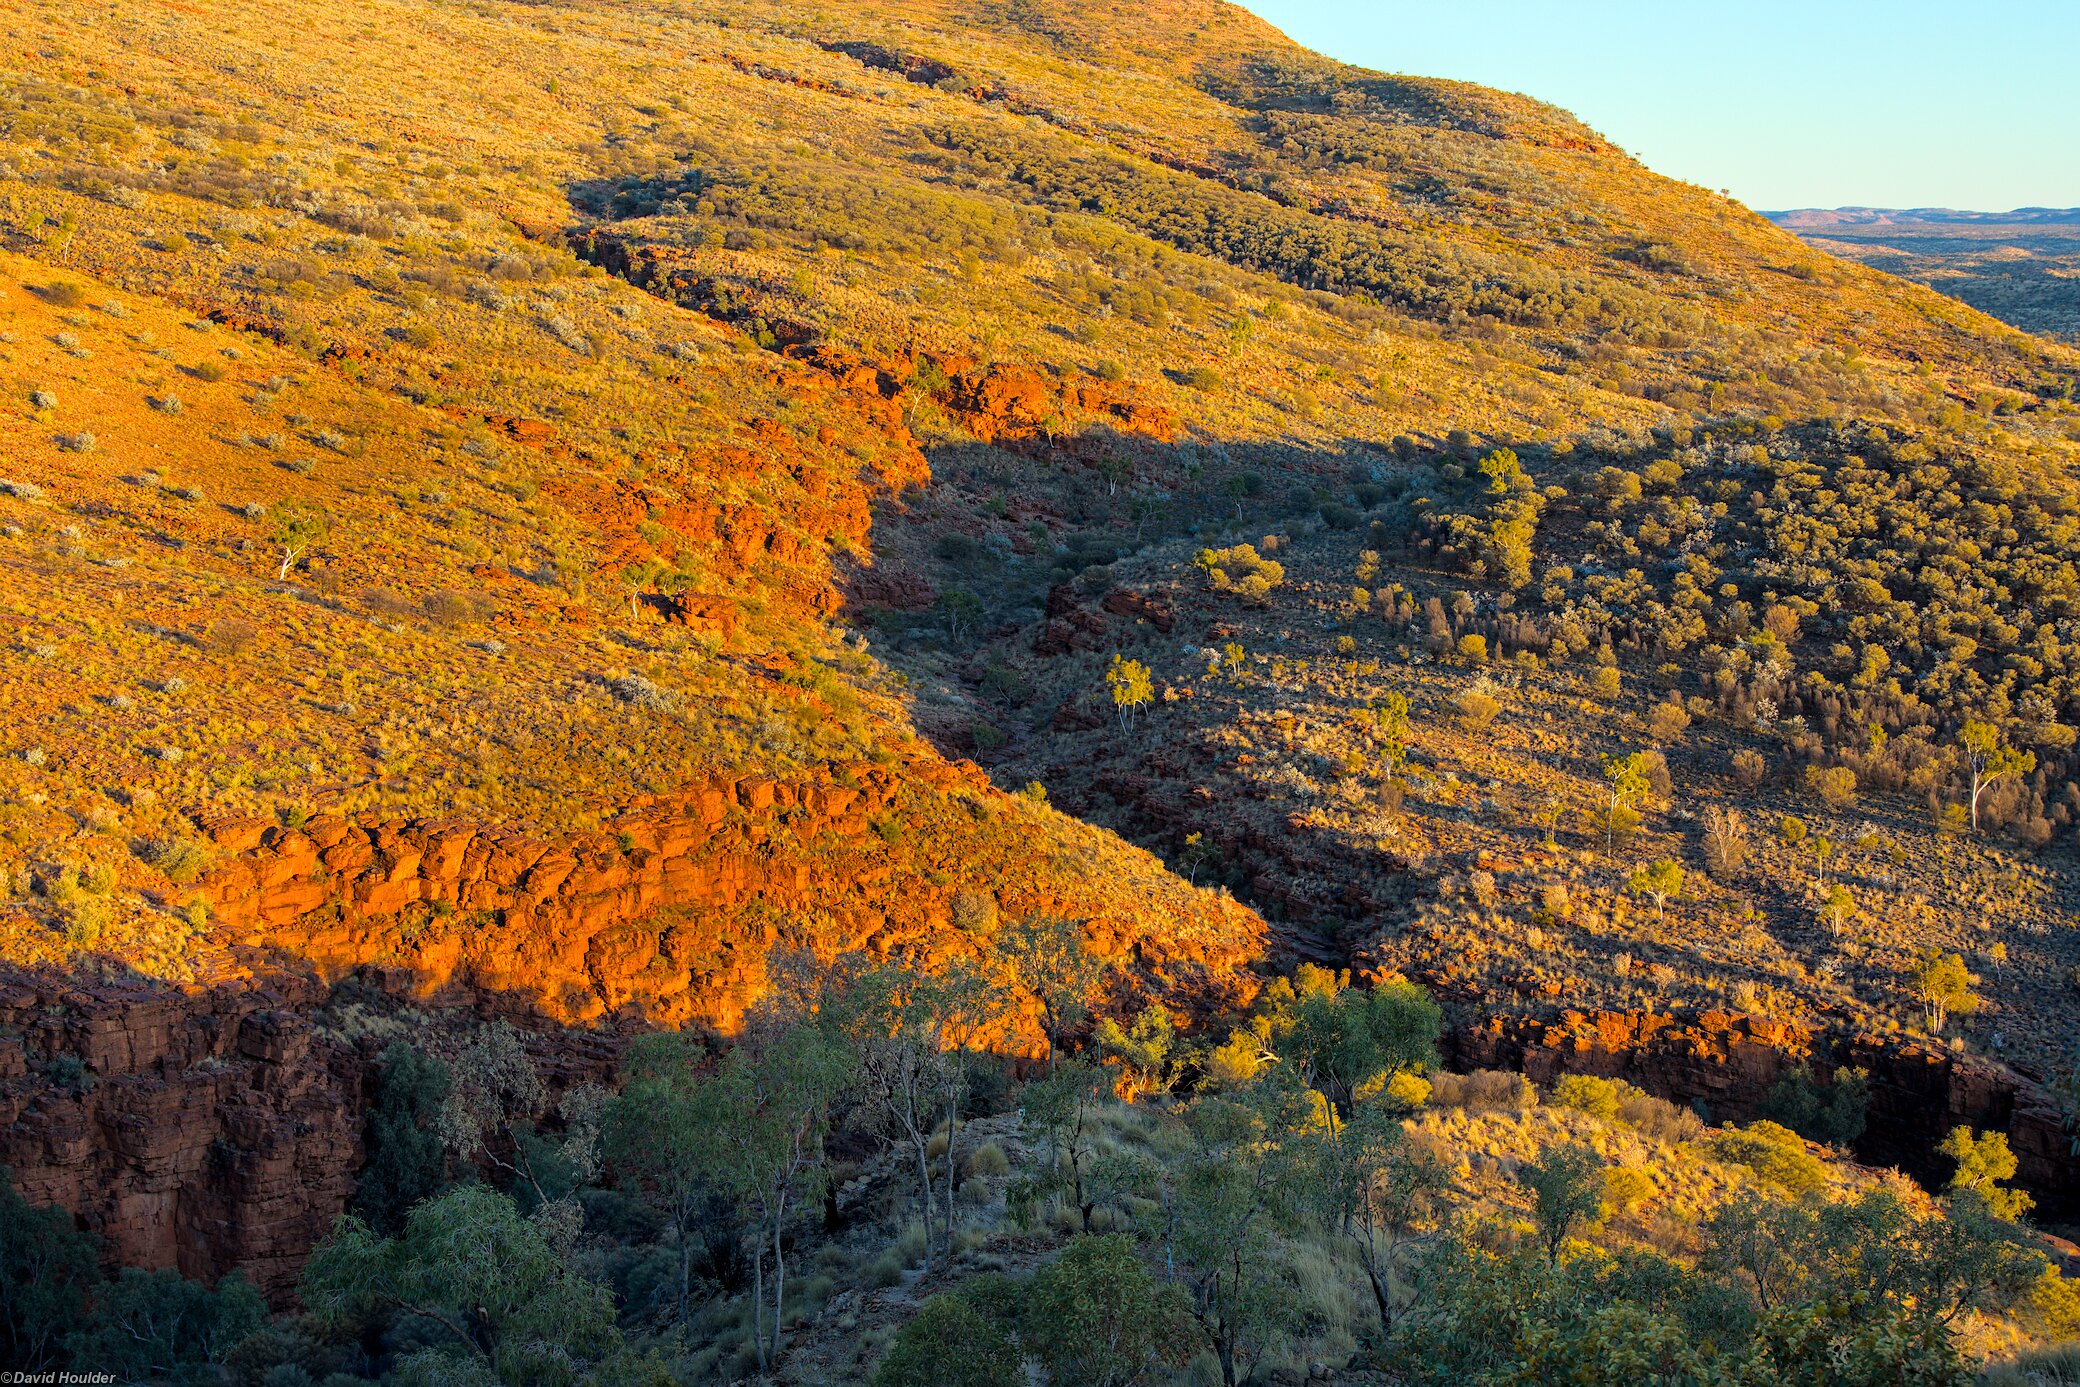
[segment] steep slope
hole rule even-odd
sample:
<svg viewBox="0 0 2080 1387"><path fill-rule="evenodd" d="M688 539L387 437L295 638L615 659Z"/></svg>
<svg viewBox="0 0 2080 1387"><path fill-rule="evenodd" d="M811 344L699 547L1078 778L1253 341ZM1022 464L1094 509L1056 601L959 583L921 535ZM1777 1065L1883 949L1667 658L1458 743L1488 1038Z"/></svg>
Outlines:
<svg viewBox="0 0 2080 1387"><path fill-rule="evenodd" d="M769 944L927 959L964 945L977 920L1056 912L1087 921L1092 944L1186 1006L1248 996L1264 941L1248 911L1171 879L1154 859L947 765L911 736L863 651L818 631L815 612L834 603L825 568L799 578L775 561L774 522L738 508L715 539L718 507L601 479L533 420L467 418L367 391L337 366L27 261L9 261L11 363L33 387L9 427L7 602L13 618L5 956L30 974L12 987L0 1154L26 1193L76 1209L123 1260L213 1276L238 1265L279 1291L352 1186L356 1116L375 1053L329 1044L297 1016L347 973L368 969L401 994L492 1005L543 1024L734 1026L761 989ZM600 592L587 582L640 527L758 554L772 581L718 595ZM824 514L798 501L785 520L865 533L867 473ZM742 473L752 454L718 437L706 476ZM785 486L785 444L767 438L758 457Z"/></svg>

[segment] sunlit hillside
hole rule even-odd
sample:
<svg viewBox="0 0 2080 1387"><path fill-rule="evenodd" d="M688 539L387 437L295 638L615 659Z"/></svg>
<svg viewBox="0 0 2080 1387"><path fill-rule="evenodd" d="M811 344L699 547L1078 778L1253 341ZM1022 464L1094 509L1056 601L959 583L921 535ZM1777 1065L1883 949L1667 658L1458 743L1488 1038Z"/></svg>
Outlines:
<svg viewBox="0 0 2080 1387"><path fill-rule="evenodd" d="M1657 176L1560 109L1482 88L1341 66L1214 0L1103 10L1063 3L141 3L0 5L15 44L0 86L0 1167L0 1226L30 1230L0 1282L60 1289L0 1318L7 1367L112 1364L135 1381L883 1382L1537 1381L1787 1382L1823 1359L1870 1383L2041 1371L2077 1322L2059 1254L2020 1220L2070 1218L2080 678L2080 352L1806 243L1725 197ZM93 1263L160 1269L101 1286Z"/></svg>

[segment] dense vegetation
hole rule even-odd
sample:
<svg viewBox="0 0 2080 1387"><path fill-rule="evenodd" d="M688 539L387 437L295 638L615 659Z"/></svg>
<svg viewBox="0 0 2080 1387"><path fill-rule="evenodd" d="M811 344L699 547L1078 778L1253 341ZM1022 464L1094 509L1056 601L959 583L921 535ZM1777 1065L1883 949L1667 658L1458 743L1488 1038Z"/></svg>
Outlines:
<svg viewBox="0 0 2080 1387"><path fill-rule="evenodd" d="M1357 988L1318 968L1277 983L1224 1040L1179 1038L1164 1012L1099 1025L1021 1077L963 1041L1018 993L1044 998L1064 1026L1095 970L1062 922L1008 923L992 945L934 977L852 961L806 971L720 1054L686 1034L658 1034L630 1049L615 1093L580 1086L562 1093L553 1128L536 1127L542 1084L521 1037L502 1023L456 1033L439 1059L399 1041L387 1054L357 1205L304 1269L300 1313L272 1318L236 1277L211 1292L164 1271L101 1284L89 1239L0 1189L9 1361L201 1382L216 1368L250 1382L726 1382L781 1366L878 1384L1017 1383L1029 1360L1054 1384L1239 1381L1331 1351L1404 1382L1716 1382L1963 1383L1966 1343L2004 1321L2055 1336L2080 1317L2080 1297L2032 1244L2002 1138L1954 1132L1955 1179L1941 1202L1836 1165L1775 1121L1719 1130L1621 1083L1570 1077L1541 1099L1518 1076L1437 1074L1438 1008L1417 987ZM1777 1105L1801 1126L1837 1123L1837 1100L1797 1077Z"/></svg>

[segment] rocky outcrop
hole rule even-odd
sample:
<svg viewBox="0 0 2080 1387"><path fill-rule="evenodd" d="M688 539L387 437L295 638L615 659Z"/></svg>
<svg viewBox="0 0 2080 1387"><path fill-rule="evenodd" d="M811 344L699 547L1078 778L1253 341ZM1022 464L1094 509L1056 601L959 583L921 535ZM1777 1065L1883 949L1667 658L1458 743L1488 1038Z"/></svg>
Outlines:
<svg viewBox="0 0 2080 1387"><path fill-rule="evenodd" d="M759 776L713 780L630 808L596 835L552 839L509 828L436 819L367 824L320 817L295 830L260 821L217 818L204 825L213 842L239 855L204 883L225 944L256 965L306 971L326 981L374 965L400 986L429 996L454 986L505 996L558 1022L579 1025L615 1015L670 1026L696 1024L730 1032L762 988L764 951L777 940L791 908L844 909L845 882L814 879L805 847L841 857L867 837L870 819L886 810L898 789L893 774L868 766L851 782L790 783ZM828 946L893 943L885 916L847 912Z"/></svg>
<svg viewBox="0 0 2080 1387"><path fill-rule="evenodd" d="M123 1265L175 1267L188 1276L213 1279L236 1267L277 1298L291 1285L306 1253L346 1203L359 1162L361 1091L369 1067L366 1056L317 1036L303 1012L317 991L293 977L223 987L183 988L14 976L0 981L0 1160L28 1200L69 1208L83 1226L102 1236L108 1258Z"/></svg>
<svg viewBox="0 0 2080 1387"><path fill-rule="evenodd" d="M1569 1010L1552 1019L1491 1013L1454 1030L1449 1040L1454 1067L1513 1069L1544 1085L1567 1073L1622 1078L1650 1092L1684 1103L1703 1102L1717 1119L1737 1120L1753 1116L1767 1091L1790 1065L1814 1059L1815 1036L1804 1028L1759 1017L1713 1012L1687 1019L1668 1014Z"/></svg>
<svg viewBox="0 0 2080 1387"><path fill-rule="evenodd" d="M661 560L671 565L691 555L724 591L699 595L704 614L691 624L733 630L735 613L727 589L752 590L783 610L829 616L841 604L832 573L833 546L852 553L865 550L875 497L927 479L929 466L904 432L896 439L885 419L856 418L860 434L877 432L894 443L880 453L879 469L829 465L829 439L810 444L769 419L750 420L741 442L694 445L658 444L659 475L698 480L696 486L637 483L573 465L544 479L543 490L574 512L585 515L597 542L596 573L614 575ZM778 507L724 494L725 484L760 479L768 485L784 476L789 499ZM831 394L836 388L812 373L776 361L773 368L788 389L800 395ZM666 594L643 594L653 616L676 621L674 604ZM552 458L575 457L549 445L541 450Z"/></svg>
<svg viewBox="0 0 2080 1387"><path fill-rule="evenodd" d="M1858 1148L1866 1157L1903 1167L1919 1175L1949 1177L1949 1163L1934 1157L1941 1169L1930 1171L1930 1148L1956 1124L2005 1133L2019 1163L2016 1181L2035 1195L2040 1219L2069 1220L2080 1215L2080 1159L2058 1103L2044 1088L2003 1065L1924 1043L1900 1043L1859 1034L1835 1047L1837 1062L1867 1069L1872 1077L1870 1129Z"/></svg>
<svg viewBox="0 0 2080 1387"><path fill-rule="evenodd" d="M1144 637L1146 628L1168 635L1175 627L1177 616L1174 601L1164 592L1145 593L1125 588L1110 589L1099 601L1094 609L1084 603L1074 584L1059 584L1051 588L1046 598L1046 621L1035 638L1033 649L1040 656L1055 656L1078 651L1093 651L1124 646Z"/></svg>
<svg viewBox="0 0 2080 1387"><path fill-rule="evenodd" d="M1146 398L1132 382L1060 377L1051 371L1016 362L981 363L960 354L912 350L884 360L872 360L831 340L823 328L798 316L802 305L769 291L762 276L734 265L729 252L701 252L631 241L602 226L572 232L569 239L575 254L657 295L723 323L753 331L782 357L812 368L839 390L874 424L905 445L915 446L896 399L928 366L941 382L933 392L939 404L979 441L1001 444L1053 439L1065 430L1056 425L1070 410L1100 417L1110 429L1162 442L1174 440L1177 424L1173 411Z"/></svg>
<svg viewBox="0 0 2080 1387"><path fill-rule="evenodd" d="M1121 966L1122 1006L1157 997L1191 1008L1246 1004L1266 945L1261 920L1225 896L1188 890L1145 854L990 788L977 769L922 757L799 777L716 776L634 804L595 833L556 836L454 820L366 822L320 817L298 826L203 812L196 823L226 857L195 888L214 914L202 986L15 975L0 982L0 1157L29 1199L71 1208L119 1264L174 1267L205 1280L242 1269L279 1301L309 1249L347 1202L360 1161L360 1124L380 1047L325 1034L317 1021L331 988L348 979L425 1007L455 1006L507 1016L527 1027L545 1068L597 1079L611 1072L618 1038L658 1025L733 1032L766 989L769 955L781 948L927 964L979 945L976 921L1052 912L1083 920L1089 948ZM1039 1049L1037 1014L1013 1013L995 1041L1015 1054ZM954 916L957 895L995 905Z"/></svg>
<svg viewBox="0 0 2080 1387"><path fill-rule="evenodd" d="M726 639L735 634L739 624L737 604L717 595L686 592L677 594L639 593L632 600L639 619L671 625L681 625L719 635Z"/></svg>
<svg viewBox="0 0 2080 1387"><path fill-rule="evenodd" d="M1145 621L1159 633L1169 634L1176 624L1176 608L1169 596L1164 592L1144 593L1124 588L1109 591L1099 603L1103 610L1137 623Z"/></svg>
<svg viewBox="0 0 2080 1387"><path fill-rule="evenodd" d="M1166 443L1175 437L1175 419L1169 410L1142 399L1131 385L1093 380L1062 380L1033 367L1012 363L977 364L958 357L920 357L936 364L949 380L940 402L972 435L983 442L1002 444L1049 437L1057 431L1051 422L1070 409L1106 416L1115 429ZM1066 450L1073 455L1078 450L1073 443Z"/></svg>
<svg viewBox="0 0 2080 1387"><path fill-rule="evenodd" d="M827 42L819 40L818 46L828 52L839 53L853 58L864 66L897 74L916 84L932 86L956 75L956 70L943 62L919 55L892 50L881 45L863 41Z"/></svg>
<svg viewBox="0 0 2080 1387"><path fill-rule="evenodd" d="M1770 1089L1792 1065L1807 1063L1823 1078L1839 1067L1862 1068L1871 1076L1869 1129L1857 1148L1862 1159L1899 1167L1935 1184L1950 1173L1932 1149L1954 1125L2005 1133L2018 1159L2017 1182L2037 1197L2040 1217L2069 1218L2080 1211L2080 1164L2059 1108L2042 1088L2003 1066L1929 1044L1867 1034L1834 1034L1769 1018L1711 1011L1688 1017L1659 1013L1567 1010L1552 1018L1487 1014L1460 1026L1448 1036L1448 1059L1455 1068L1517 1069L1542 1084L1572 1073L1621 1078L1670 1101L1702 1104L1716 1121L1745 1121L1757 1116Z"/></svg>
<svg viewBox="0 0 2080 1387"><path fill-rule="evenodd" d="M922 962L964 945L950 932L951 900L959 890L986 891L1005 915L1057 912L1087 919L1093 948L1126 963L1152 992L1199 996L1236 986L1261 949L1255 918L1232 901L1179 889L1177 907L1153 918L1128 884L1074 881L1035 855L1024 808L993 809L980 772L921 758L900 768L865 764L829 778L784 781L762 776L718 778L635 804L596 834L554 839L511 829L435 819L369 824L319 817L298 829L238 818L204 820L209 837L236 857L202 884L218 923L215 936L248 966L331 979L374 966L400 986L428 996L458 985L569 1025L614 1020L732 1032L764 989L766 952L780 942Z"/></svg>

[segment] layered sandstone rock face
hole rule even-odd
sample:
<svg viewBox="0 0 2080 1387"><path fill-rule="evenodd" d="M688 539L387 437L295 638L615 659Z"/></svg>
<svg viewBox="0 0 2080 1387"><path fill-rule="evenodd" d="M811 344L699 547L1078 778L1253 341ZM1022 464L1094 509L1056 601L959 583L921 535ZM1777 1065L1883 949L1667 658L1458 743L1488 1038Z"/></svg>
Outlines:
<svg viewBox="0 0 2080 1387"><path fill-rule="evenodd" d="M453 821L359 824L321 817L296 830L237 818L209 823L211 837L240 856L206 882L223 942L251 966L299 971L327 981L374 964L398 985L428 996L458 986L561 1024L624 1023L734 1031L764 990L768 952L798 946L825 957L852 952L929 967L948 952L981 946L951 923L956 894L984 897L998 918L1054 913L1086 919L1091 948L1124 968L1129 985L1195 1008L1248 994L1250 966L1262 956L1261 923L1231 900L1163 879L1153 859L1088 833L1092 850L1144 859L1143 873L1076 880L1034 835L1036 810L988 790L978 772L923 758L899 769L865 765L826 779L720 778L635 803L596 835L553 838Z"/></svg>
<svg viewBox="0 0 2080 1387"><path fill-rule="evenodd" d="M127 986L16 977L0 981L0 1035L19 1038L0 1045L0 1157L26 1199L65 1207L102 1239L112 1262L178 1270L207 1280L239 1268L277 1299L290 1285L307 1252L346 1203L360 1158L360 1100L370 1067L367 1056L317 1036L301 1009L313 1003L315 990L293 978L210 987Z"/></svg>
<svg viewBox="0 0 2080 1387"><path fill-rule="evenodd" d="M32 1201L64 1205L104 1238L110 1261L214 1278L237 1268L280 1300L312 1245L347 1203L361 1158L360 1127L381 1047L326 1035L312 1019L331 986L351 975L419 1006L465 1006L518 1021L546 1069L606 1078L621 1038L654 1025L732 1033L764 992L774 951L797 948L823 958L850 952L922 966L986 946L993 921L1052 912L1084 921L1089 948L1116 964L1120 1005L1155 997L1194 1011L1247 1003L1267 948L1260 919L1225 896L1184 887L1148 855L1045 809L993 792L975 769L922 758L806 779L718 778L636 803L594 835L548 835L450 820L364 822L318 817L296 830L256 820L202 816L198 824L228 857L200 884L215 916L204 983L185 987L16 976L0 987L0 1144L0 1158ZM1012 1013L996 1042L1012 1052L1037 1048L1036 1013Z"/></svg>

